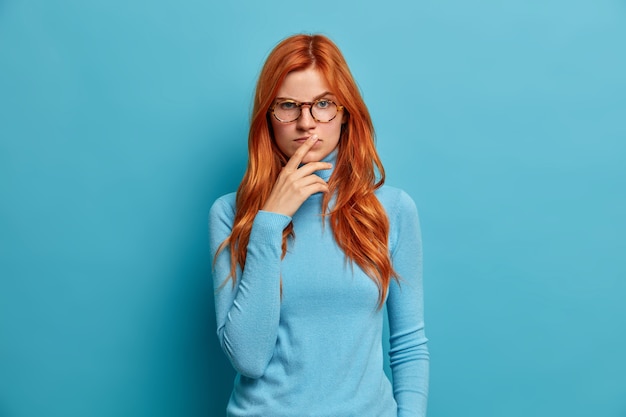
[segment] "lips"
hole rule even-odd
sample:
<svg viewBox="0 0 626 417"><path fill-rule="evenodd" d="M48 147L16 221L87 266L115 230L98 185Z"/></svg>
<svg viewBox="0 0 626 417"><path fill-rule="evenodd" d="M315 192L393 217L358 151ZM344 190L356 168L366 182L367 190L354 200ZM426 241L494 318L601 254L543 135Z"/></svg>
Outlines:
<svg viewBox="0 0 626 417"><path fill-rule="evenodd" d="M301 144L305 142L309 137L308 135L307 137L303 137L295 139L294 138L294 142L300 143ZM321 141L320 137L319 139L318 137L318 141Z"/></svg>

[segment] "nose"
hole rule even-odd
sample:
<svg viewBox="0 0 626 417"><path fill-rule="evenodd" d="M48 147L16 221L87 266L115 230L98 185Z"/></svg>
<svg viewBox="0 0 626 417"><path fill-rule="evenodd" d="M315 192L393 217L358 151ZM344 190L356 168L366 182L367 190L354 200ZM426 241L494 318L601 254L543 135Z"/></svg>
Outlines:
<svg viewBox="0 0 626 417"><path fill-rule="evenodd" d="M311 109L310 105L302 105L301 110L301 116L296 120L298 129L303 130L309 130L315 127L316 123L315 119L312 116L310 109Z"/></svg>

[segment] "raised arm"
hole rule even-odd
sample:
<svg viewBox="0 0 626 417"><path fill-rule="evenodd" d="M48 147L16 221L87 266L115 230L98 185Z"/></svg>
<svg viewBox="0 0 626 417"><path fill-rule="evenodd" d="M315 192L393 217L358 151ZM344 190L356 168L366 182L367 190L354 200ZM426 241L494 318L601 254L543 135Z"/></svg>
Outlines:
<svg viewBox="0 0 626 417"><path fill-rule="evenodd" d="M276 182L264 208L256 214L252 227L243 271L238 269L234 287L227 279L230 272L230 252L227 248L217 255L213 271L217 328L217 333L223 350L239 373L250 378L262 377L274 351L280 317L280 278L283 230L290 223L292 215L311 194L328 190L325 181L313 173L318 170L330 168L330 164L323 162L313 162L299 166L307 152L316 143L317 137L311 137L294 154L283 169ZM209 216L210 249L213 258L221 243L230 236L235 215L235 195L231 194L217 200L211 208Z"/></svg>

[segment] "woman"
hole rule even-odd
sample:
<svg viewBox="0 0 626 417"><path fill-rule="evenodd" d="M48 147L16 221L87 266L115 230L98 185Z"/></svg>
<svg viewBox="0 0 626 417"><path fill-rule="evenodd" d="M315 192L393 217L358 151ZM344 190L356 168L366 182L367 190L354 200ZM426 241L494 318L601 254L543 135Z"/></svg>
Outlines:
<svg viewBox="0 0 626 417"><path fill-rule="evenodd" d="M217 333L223 349L238 373L227 409L228 416L313 416L318 417L425 416L428 385L428 353L423 322L420 232L415 204L403 191L383 185L384 171L375 149L373 125L359 90L339 49L325 36L296 35L283 40L269 55L258 80L249 135L249 158L247 170L236 194L229 194L218 199L210 210L210 236L213 255ZM393 386L384 374L382 346L383 305L388 309Z"/></svg>

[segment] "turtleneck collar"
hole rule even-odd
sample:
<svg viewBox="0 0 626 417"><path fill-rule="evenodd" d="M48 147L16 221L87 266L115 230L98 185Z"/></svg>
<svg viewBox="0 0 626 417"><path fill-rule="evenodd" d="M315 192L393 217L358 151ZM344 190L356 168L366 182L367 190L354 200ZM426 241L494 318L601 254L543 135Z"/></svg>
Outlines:
<svg viewBox="0 0 626 417"><path fill-rule="evenodd" d="M319 162L327 162L332 164L332 167L330 169L322 170L315 171L314 174L318 176L324 180L324 181L328 182L336 166L336 163L338 151L336 147L329 155L328 155ZM302 207L307 206L312 202L319 202L324 193L319 192L311 195L303 204L297 213L302 212ZM300 167L304 165L305 164L300 164Z"/></svg>
<svg viewBox="0 0 626 417"><path fill-rule="evenodd" d="M338 150L336 147L331 153L321 160L321 162L327 162L333 164L332 168L325 170L321 170L315 171L316 176L317 175L325 181L329 180L336 166L336 163Z"/></svg>

